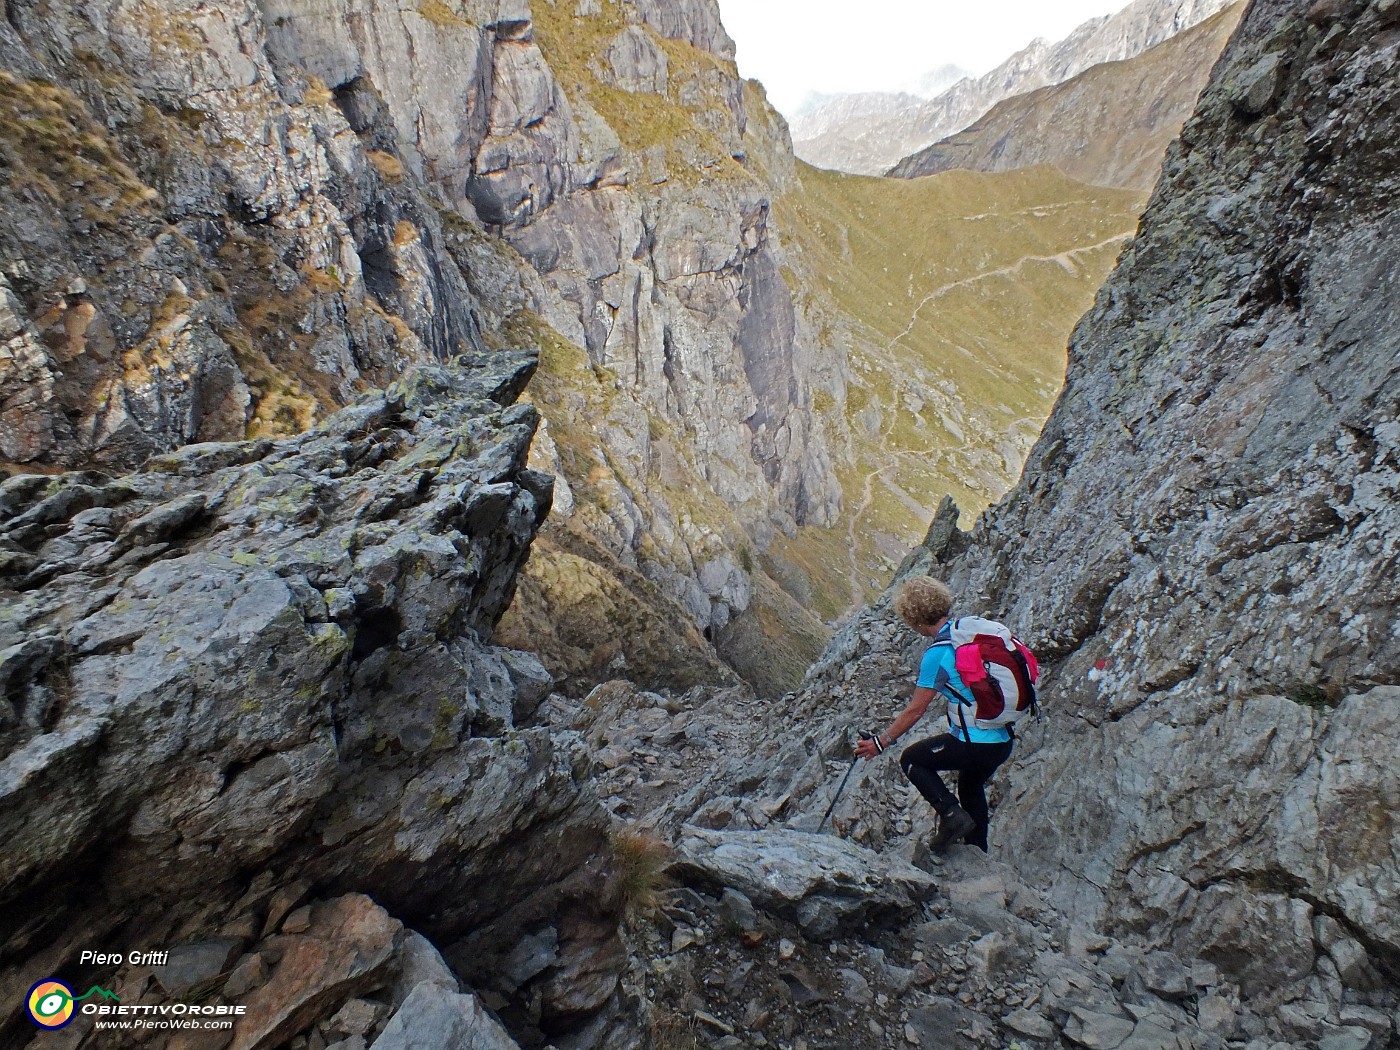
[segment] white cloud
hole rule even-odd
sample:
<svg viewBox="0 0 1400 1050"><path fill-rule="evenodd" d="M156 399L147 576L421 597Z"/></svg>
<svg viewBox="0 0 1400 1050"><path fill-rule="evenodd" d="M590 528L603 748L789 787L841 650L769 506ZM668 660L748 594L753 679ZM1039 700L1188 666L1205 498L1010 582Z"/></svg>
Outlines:
<svg viewBox="0 0 1400 1050"><path fill-rule="evenodd" d="M854 3L849 0L719 0L724 24L736 41L741 74L762 81L777 108L790 114L809 93L896 89L949 62L978 73L985 72L1039 35L1053 41L1063 37L1085 20L1119 10L1128 0L885 0L880 4Z"/></svg>

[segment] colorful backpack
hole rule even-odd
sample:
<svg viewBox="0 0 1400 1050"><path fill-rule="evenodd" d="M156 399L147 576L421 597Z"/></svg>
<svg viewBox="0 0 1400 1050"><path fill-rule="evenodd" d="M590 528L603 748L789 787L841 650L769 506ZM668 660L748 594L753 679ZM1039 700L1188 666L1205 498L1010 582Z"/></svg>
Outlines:
<svg viewBox="0 0 1400 1050"><path fill-rule="evenodd" d="M1028 714L1037 712L1035 684L1038 678L1038 663L1033 653L1000 622L980 617L963 617L950 622L951 643L954 648L955 668L974 699L972 704L959 704L959 715L966 733L969 717L978 728L988 729L1013 726Z"/></svg>

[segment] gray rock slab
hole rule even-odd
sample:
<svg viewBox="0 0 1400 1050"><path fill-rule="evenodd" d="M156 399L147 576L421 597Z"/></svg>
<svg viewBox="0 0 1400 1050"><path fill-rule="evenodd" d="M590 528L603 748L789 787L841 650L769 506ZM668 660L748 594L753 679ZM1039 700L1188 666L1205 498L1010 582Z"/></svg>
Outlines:
<svg viewBox="0 0 1400 1050"><path fill-rule="evenodd" d="M945 1048L949 1050L968 1050L979 1045L977 1032L986 1025L979 1014L953 999L940 997L911 1011L907 1029L911 1042L918 1046Z"/></svg>
<svg viewBox="0 0 1400 1050"><path fill-rule="evenodd" d="M500 1025L484 1009L474 995L452 992L435 983L425 982L414 989L388 1022L383 1031L370 1047L374 1050L518 1050L518 1045Z"/></svg>
<svg viewBox="0 0 1400 1050"><path fill-rule="evenodd" d="M1038 1012L1021 1008L1002 1018L1002 1024L1017 1034L1038 1040L1049 1041L1055 1038L1057 1030L1051 1021Z"/></svg>
<svg viewBox="0 0 1400 1050"><path fill-rule="evenodd" d="M1138 965L1137 972L1147 989L1158 997L1172 1001L1180 1001L1195 993L1190 973L1179 959L1167 952L1152 952L1145 956Z"/></svg>
<svg viewBox="0 0 1400 1050"><path fill-rule="evenodd" d="M678 848L679 857L670 872L685 881L719 890L729 886L747 895L759 908L796 920L811 938L826 939L876 919L906 914L933 893L935 883L928 874L898 859L879 854L836 837L776 829L759 832L728 832L686 827Z"/></svg>
<svg viewBox="0 0 1400 1050"><path fill-rule="evenodd" d="M152 972L163 989L172 997L177 997L191 989L212 979L228 970L242 949L242 942L232 938L218 938L171 948L165 965L153 968Z"/></svg>
<svg viewBox="0 0 1400 1050"><path fill-rule="evenodd" d="M1140 1021L1134 1028L1130 1036L1119 1045L1118 1050L1179 1050L1179 1040L1174 1029L1149 1021Z"/></svg>
<svg viewBox="0 0 1400 1050"><path fill-rule="evenodd" d="M1318 1050L1368 1050L1381 1044L1373 1031L1363 1027L1356 1026L1339 1028L1325 1035L1317 1041Z"/></svg>
<svg viewBox="0 0 1400 1050"><path fill-rule="evenodd" d="M1064 1038L1070 1042L1094 1050L1115 1050L1132 1035L1136 1027L1135 1023L1122 1017L1077 1007L1071 1011L1071 1016L1064 1029Z"/></svg>
<svg viewBox="0 0 1400 1050"><path fill-rule="evenodd" d="M392 988L390 1001L396 1011L416 987L424 983L435 984L455 993L459 987L458 980L436 948L422 935L414 931L405 931L399 962L399 973Z"/></svg>

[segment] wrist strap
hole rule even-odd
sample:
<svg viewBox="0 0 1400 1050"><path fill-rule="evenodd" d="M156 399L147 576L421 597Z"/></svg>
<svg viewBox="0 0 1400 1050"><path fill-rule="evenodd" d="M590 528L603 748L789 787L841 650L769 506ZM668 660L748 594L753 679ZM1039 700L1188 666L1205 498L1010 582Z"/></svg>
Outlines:
<svg viewBox="0 0 1400 1050"><path fill-rule="evenodd" d="M879 732L870 731L868 735L877 749L877 753L883 753L886 747L881 741Z"/></svg>

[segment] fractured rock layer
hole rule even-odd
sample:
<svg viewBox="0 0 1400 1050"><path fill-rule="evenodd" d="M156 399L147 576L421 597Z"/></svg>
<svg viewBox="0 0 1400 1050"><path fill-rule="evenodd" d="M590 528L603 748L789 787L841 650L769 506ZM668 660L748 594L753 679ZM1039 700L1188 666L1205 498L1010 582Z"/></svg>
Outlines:
<svg viewBox="0 0 1400 1050"><path fill-rule="evenodd" d="M545 996L561 1019L583 1017L605 1002L620 966L615 899L607 878L606 816L580 782L589 762L577 738L527 728L551 681L534 656L489 646L490 631L511 598L517 569L549 505L551 479L524 467L537 416L529 405L502 406L534 363L508 358L503 373L418 369L387 393L368 396L296 439L187 446L120 480L93 473L19 476L0 487L6 601L0 819L6 844L0 869L5 1001L18 1005L34 971L71 966L83 947L148 948L167 932L226 907L232 920L254 874L265 889L302 882L329 892L360 891L430 935L473 977L516 943L521 925L551 924L563 930L561 960L587 959L596 991ZM315 1009L276 1023L293 1035Z"/></svg>

